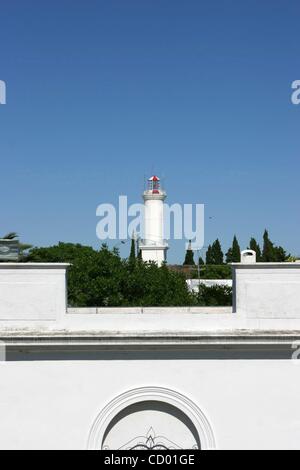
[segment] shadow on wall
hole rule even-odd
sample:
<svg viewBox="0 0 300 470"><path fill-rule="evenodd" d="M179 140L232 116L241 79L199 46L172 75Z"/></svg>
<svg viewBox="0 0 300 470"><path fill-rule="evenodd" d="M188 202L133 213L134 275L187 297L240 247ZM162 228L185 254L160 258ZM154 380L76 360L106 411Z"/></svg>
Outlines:
<svg viewBox="0 0 300 470"><path fill-rule="evenodd" d="M191 420L179 409L167 403L156 401L143 401L129 406L122 410L113 418L104 434L102 448L107 449L134 450L158 450L190 448L191 449L201 449L199 436L195 427Z"/></svg>

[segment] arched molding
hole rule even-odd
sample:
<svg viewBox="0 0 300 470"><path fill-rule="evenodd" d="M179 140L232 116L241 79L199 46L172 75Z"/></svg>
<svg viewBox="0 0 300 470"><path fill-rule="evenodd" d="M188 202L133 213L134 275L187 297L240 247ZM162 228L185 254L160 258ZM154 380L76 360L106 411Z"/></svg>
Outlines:
<svg viewBox="0 0 300 470"><path fill-rule="evenodd" d="M89 435L88 442L88 449L93 450L100 450L103 444L103 440L106 430L113 419L123 410L129 406L138 403L146 401L156 401L169 404L174 406L180 410L188 416L194 425L198 433L202 450L211 450L216 448L215 438L210 424L204 413L200 409L194 402L179 392L165 388L151 386L153 387L143 387L133 389L121 394L108 403L98 415L94 422Z"/></svg>

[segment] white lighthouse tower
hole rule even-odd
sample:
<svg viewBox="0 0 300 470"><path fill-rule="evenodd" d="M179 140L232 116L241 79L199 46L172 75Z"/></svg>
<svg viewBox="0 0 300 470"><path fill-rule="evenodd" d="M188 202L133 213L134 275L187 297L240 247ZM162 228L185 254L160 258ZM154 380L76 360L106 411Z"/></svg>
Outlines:
<svg viewBox="0 0 300 470"><path fill-rule="evenodd" d="M166 255L168 246L164 238L164 201L166 198L166 192L161 187L160 180L157 176L153 176L147 180L147 187L143 194L145 208L144 215L144 239L140 242L139 247L144 261L154 261L160 266L166 259Z"/></svg>

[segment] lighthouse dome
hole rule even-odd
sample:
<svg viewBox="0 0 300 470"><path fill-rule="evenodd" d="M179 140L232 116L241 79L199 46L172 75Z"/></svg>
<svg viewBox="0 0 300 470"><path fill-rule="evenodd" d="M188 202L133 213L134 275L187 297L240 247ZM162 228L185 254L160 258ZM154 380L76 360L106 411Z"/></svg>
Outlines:
<svg viewBox="0 0 300 470"><path fill-rule="evenodd" d="M160 179L158 176L154 175L148 179L147 191L152 193L153 194L159 194L160 192Z"/></svg>

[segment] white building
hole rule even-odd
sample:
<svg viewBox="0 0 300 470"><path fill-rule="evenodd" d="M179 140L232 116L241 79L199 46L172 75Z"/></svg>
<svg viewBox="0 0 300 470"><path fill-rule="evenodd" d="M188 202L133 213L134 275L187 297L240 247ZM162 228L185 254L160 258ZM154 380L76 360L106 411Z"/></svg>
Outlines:
<svg viewBox="0 0 300 470"><path fill-rule="evenodd" d="M260 449L300 449L300 414L299 399L300 377L299 345L300 337L300 264L234 264L234 308L104 308L66 309L66 264L0 264L0 351L7 360L0 362L0 448L5 449L106 449L143 448Z"/></svg>
<svg viewBox="0 0 300 470"><path fill-rule="evenodd" d="M164 240L164 201L166 198L166 193L161 187L160 180L157 176L153 176L147 180L147 189L144 191L143 196L145 208L144 217L144 239L139 244L139 249L141 250L143 261L154 261L160 266L166 259L166 255L168 247L166 240Z"/></svg>
<svg viewBox="0 0 300 470"><path fill-rule="evenodd" d="M233 284L232 280L230 279L188 279L186 280L188 288L192 292L198 293L199 289L199 285L203 285L207 287L216 287L214 286L227 287L232 288Z"/></svg>

